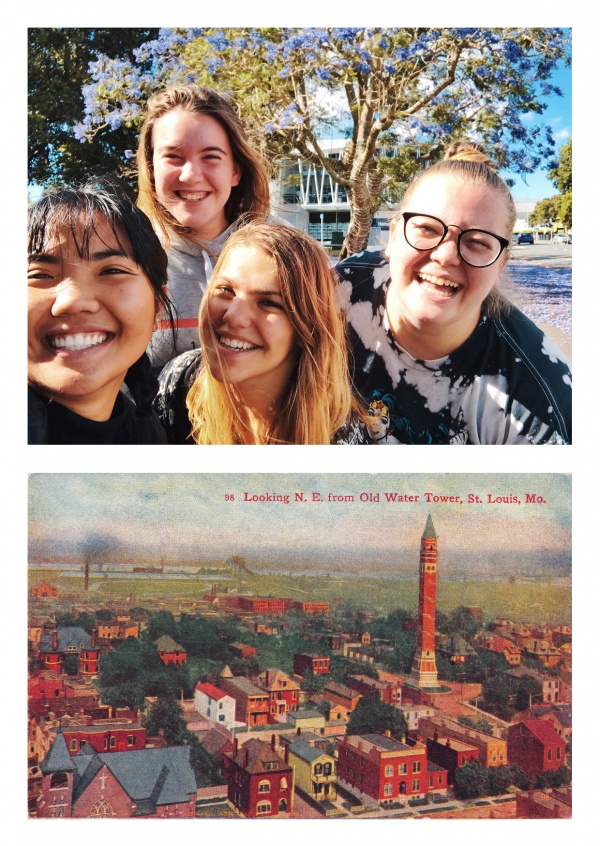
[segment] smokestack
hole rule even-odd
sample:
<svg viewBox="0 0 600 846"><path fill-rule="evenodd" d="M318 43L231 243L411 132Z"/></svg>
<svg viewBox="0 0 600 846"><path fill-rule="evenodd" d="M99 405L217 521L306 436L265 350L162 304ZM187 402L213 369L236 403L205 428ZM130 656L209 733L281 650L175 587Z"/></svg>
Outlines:
<svg viewBox="0 0 600 846"><path fill-rule="evenodd" d="M53 650L56 650L58 645L57 640L57 631L55 630L53 631L52 640L52 646Z"/></svg>
<svg viewBox="0 0 600 846"><path fill-rule="evenodd" d="M84 590L88 592L89 582L89 563L85 561L84 570Z"/></svg>

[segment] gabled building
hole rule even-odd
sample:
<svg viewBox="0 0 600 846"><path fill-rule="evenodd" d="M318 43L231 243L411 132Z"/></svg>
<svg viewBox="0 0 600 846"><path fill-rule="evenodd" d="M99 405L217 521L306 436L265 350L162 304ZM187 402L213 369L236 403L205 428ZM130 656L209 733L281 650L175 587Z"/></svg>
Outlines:
<svg viewBox="0 0 600 846"><path fill-rule="evenodd" d="M520 667L505 671L508 677L518 679L526 677L531 677L541 684L542 688L542 701L545 703L558 703L562 701L561 694L562 683L560 677L547 674L529 667Z"/></svg>
<svg viewBox="0 0 600 846"><path fill-rule="evenodd" d="M97 817L190 818L195 816L196 782L190 762L190 746L184 746L105 754L99 754L87 743L78 755L71 757L62 733L58 735L40 766L43 776L42 791L38 801L37 813L38 817L71 817L88 818Z"/></svg>
<svg viewBox="0 0 600 846"><path fill-rule="evenodd" d="M269 668L257 676L255 680L258 687L262 688L269 696L269 723L285 721L287 712L298 711L300 698L300 685L284 672L274 668Z"/></svg>
<svg viewBox="0 0 600 846"><path fill-rule="evenodd" d="M536 776L543 772L557 769L566 763L566 743L556 732L548 721L543 719L534 719L520 722L509 726L507 736L508 752L510 764L519 764L529 776Z"/></svg>
<svg viewBox="0 0 600 846"><path fill-rule="evenodd" d="M283 761L274 749L274 743L270 744L258 739L253 738L239 747L236 738L232 752L222 754L223 772L228 784L228 801L244 816L250 818L288 816L293 812L294 772L291 766Z"/></svg>
<svg viewBox="0 0 600 846"><path fill-rule="evenodd" d="M38 644L39 658L43 665L43 668L59 675L63 670L63 662L66 656L71 655L77 656L78 662L78 673L87 676L98 675L100 653L96 641L96 631L89 634L82 628L78 626L71 627L58 627L51 632L42 635Z"/></svg>
<svg viewBox="0 0 600 846"><path fill-rule="evenodd" d="M42 582L38 585L31 588L30 595L37 598L41 597L46 598L53 598L58 597L59 591L57 587L46 582Z"/></svg>
<svg viewBox="0 0 600 846"><path fill-rule="evenodd" d="M161 660L166 666L171 665L180 665L185 664L187 659L186 652L173 638L168 635L163 635L154 642Z"/></svg>
<svg viewBox="0 0 600 846"><path fill-rule="evenodd" d="M301 791L308 796L316 801L333 800L337 797L337 784L336 763L334 758L327 754L323 750L311 745L303 740L298 740L285 747L286 760L294 769L296 789Z"/></svg>
<svg viewBox="0 0 600 846"><path fill-rule="evenodd" d="M511 666L517 666L520 664L522 651L521 648L507 638L492 634L485 633L479 640L479 644L482 649L493 652L497 654L502 654Z"/></svg>
<svg viewBox="0 0 600 846"><path fill-rule="evenodd" d="M401 699L401 684L388 681L382 681L363 674L356 674L347 677L347 686L364 695L376 695L379 700L394 707L400 707Z"/></svg>
<svg viewBox="0 0 600 846"><path fill-rule="evenodd" d="M332 681L325 686L322 691L322 695L335 705L341 705L350 713L355 709L363 694L356 690L348 686Z"/></svg>
<svg viewBox="0 0 600 846"><path fill-rule="evenodd" d="M437 645L437 650L443 655L445 655L452 664L457 665L464 663L470 656L476 655L475 649L465 640L459 635L455 634L450 636L442 637Z"/></svg>
<svg viewBox="0 0 600 846"><path fill-rule="evenodd" d="M104 753L111 753L144 749L146 745L146 729L138 724L128 722L124 723L113 722L108 725L104 722L95 725L91 721L86 725L64 727L62 731L70 755L78 754L87 743L97 752Z"/></svg>
<svg viewBox="0 0 600 846"><path fill-rule="evenodd" d="M465 726L454 720L441 715L419 719L419 734L423 739L434 738L436 734L458 740L475 747L478 751L478 761L486 768L491 767L502 766L512 762L508 753L506 740Z"/></svg>
<svg viewBox="0 0 600 846"><path fill-rule="evenodd" d="M548 668L555 667L560 663L561 657L561 652L548 641L534 638L528 638L521 641L521 644L524 654L540 661Z"/></svg>
<svg viewBox="0 0 600 846"><path fill-rule="evenodd" d="M439 736L432 738L428 738L426 743L427 755L428 760L434 762L448 771L448 784L453 785L455 781L455 773L458 768L478 759L478 751L476 747L454 738Z"/></svg>
<svg viewBox="0 0 600 846"><path fill-rule="evenodd" d="M194 700L194 707L199 713L210 721L218 723L227 729L231 729L236 723L235 713L236 707L236 702L234 698L221 689L207 682L203 683L196 684Z"/></svg>
<svg viewBox="0 0 600 846"><path fill-rule="evenodd" d="M245 677L234 677L228 678L221 675L219 683L221 689L235 700L235 720L245 723L249 726L267 725L269 721L270 707L270 699L267 693Z"/></svg>
<svg viewBox="0 0 600 846"><path fill-rule="evenodd" d="M410 746L387 736L375 734L345 736L339 746L338 769L338 780L347 782L350 786L384 804L400 800L404 797L421 797L428 793L447 793L447 770L428 760L425 746L421 743Z"/></svg>

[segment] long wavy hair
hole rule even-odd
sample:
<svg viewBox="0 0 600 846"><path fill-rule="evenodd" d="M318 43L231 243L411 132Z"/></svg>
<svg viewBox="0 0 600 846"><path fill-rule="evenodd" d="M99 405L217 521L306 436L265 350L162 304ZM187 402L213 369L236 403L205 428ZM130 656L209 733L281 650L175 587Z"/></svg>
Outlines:
<svg viewBox="0 0 600 846"><path fill-rule="evenodd" d="M153 131L156 121L173 109L181 108L193 113L207 115L216 120L227 134L234 160L240 166L241 176L238 185L233 187L224 209L229 225L242 214L251 219L265 219L269 211L269 192L268 169L266 161L249 145L243 123L228 100L213 90L197 85L188 85L170 88L155 94L148 100L146 117L141 130L137 156L138 168L138 205L162 231L167 247L170 231L185 236L191 231L178 222L159 201L156 191L153 161L154 148Z"/></svg>
<svg viewBox="0 0 600 846"><path fill-rule="evenodd" d="M328 256L320 245L309 236L290 226L259 223L251 223L236 231L226 242L200 307L200 335L204 352L209 347L219 355L217 337L209 315L209 301L222 267L232 253L243 244L262 250L273 261L280 284L285 310L294 330L300 351L297 363L287 390L274 410L264 439L257 441L243 414L243 404L235 385L218 381L211 372L204 354L205 363L188 394L187 403L194 441L201 444L265 443L296 444L330 444L333 435L347 420L351 411L361 414L351 391L344 320L335 307L337 276L329 265Z"/></svg>

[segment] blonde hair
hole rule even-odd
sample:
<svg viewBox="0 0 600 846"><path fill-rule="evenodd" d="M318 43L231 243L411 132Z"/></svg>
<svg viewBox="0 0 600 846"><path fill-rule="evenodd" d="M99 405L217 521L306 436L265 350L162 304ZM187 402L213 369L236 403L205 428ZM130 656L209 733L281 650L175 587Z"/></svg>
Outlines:
<svg viewBox="0 0 600 846"><path fill-rule="evenodd" d="M330 444L333 435L347 420L351 411L358 411L358 405L351 393L344 322L336 307L335 296L337 277L329 265L328 256L320 245L309 236L290 226L259 223L251 223L232 234L225 244L200 307L200 333L204 354L204 365L188 394L187 403L194 441L204 444L258 443L240 412L241 403L234 385L218 381L210 371L206 351L209 346L218 352L217 337L209 317L208 302L212 291L217 284L220 271L230 254L241 245L250 245L262 251L273 261L280 285L285 310L294 330L300 351L298 361L287 391L273 412L269 429L261 443Z"/></svg>
<svg viewBox="0 0 600 846"><path fill-rule="evenodd" d="M240 166L241 176L238 185L233 187L224 208L226 220L230 223L243 214L252 219L265 219L269 211L269 188L267 164L259 154L249 145L243 124L230 103L218 93L202 86L190 85L171 88L154 94L148 101L146 118L141 130L137 156L138 168L138 205L163 232L168 247L169 231L184 235L189 234L190 229L180 224L161 204L156 192L153 163L153 131L156 121L173 109L181 108L196 114L205 114L215 119L227 134L234 161Z"/></svg>
<svg viewBox="0 0 600 846"><path fill-rule="evenodd" d="M452 176L465 181L485 186L497 193L505 205L506 215L505 235L510 241L517 215L515 204L507 184L498 174L495 164L488 154L485 146L479 143L464 140L454 142L448 147L442 161L420 171L407 188L394 221L399 219L419 184L425 180L438 176ZM511 311L512 305L509 300L495 288L487 296L482 305L485 314L492 318Z"/></svg>

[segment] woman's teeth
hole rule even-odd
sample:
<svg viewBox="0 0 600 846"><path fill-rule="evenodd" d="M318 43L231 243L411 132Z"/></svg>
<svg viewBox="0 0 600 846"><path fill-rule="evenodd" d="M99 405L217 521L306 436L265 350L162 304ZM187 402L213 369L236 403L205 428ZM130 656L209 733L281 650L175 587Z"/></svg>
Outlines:
<svg viewBox="0 0 600 846"><path fill-rule="evenodd" d="M63 349L77 351L100 344L108 339L108 333L90 333L88 334L80 333L70 335L52 336L48 336L48 342L51 347L58 349Z"/></svg>
<svg viewBox="0 0 600 846"><path fill-rule="evenodd" d="M417 277L421 280L440 287L447 287L453 289L457 289L463 286L459 285L461 284L446 279L442 279L438 277L423 273L419 273Z"/></svg>
<svg viewBox="0 0 600 846"><path fill-rule="evenodd" d="M240 340L234 339L230 339L221 337L219 340L221 344L225 346L234 349L245 350L254 349L258 346L248 342L244 342Z"/></svg>

